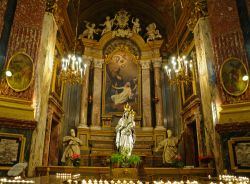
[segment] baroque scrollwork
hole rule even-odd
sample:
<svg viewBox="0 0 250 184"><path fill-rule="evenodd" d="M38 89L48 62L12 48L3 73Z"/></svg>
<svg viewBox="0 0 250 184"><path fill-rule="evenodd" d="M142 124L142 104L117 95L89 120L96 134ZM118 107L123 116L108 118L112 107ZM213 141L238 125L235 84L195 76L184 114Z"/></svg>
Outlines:
<svg viewBox="0 0 250 184"><path fill-rule="evenodd" d="M128 39L115 38L110 44L109 43L107 47L105 47L104 51L104 55L108 55L114 51L119 45L123 45L127 47L129 50L129 52L136 56L140 56L140 50L136 44L130 40Z"/></svg>
<svg viewBox="0 0 250 184"><path fill-rule="evenodd" d="M60 0L46 0L46 12L52 13L53 14L58 27L60 27L63 23L64 21L61 15L61 8L58 8L59 4L58 1Z"/></svg>
<svg viewBox="0 0 250 184"><path fill-rule="evenodd" d="M188 28L189 28L192 32L196 24L199 19L199 18L204 17L208 15L207 8L207 1L205 0L195 0L194 4L194 8L191 13L190 17L187 23Z"/></svg>

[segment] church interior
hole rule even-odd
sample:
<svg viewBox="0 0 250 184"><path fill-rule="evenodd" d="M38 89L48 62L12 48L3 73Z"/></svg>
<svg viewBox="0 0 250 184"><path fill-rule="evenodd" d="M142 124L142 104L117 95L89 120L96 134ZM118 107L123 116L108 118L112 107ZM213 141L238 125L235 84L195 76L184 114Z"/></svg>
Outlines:
<svg viewBox="0 0 250 184"><path fill-rule="evenodd" d="M249 76L250 52L250 0L82 0L0 0L0 7L0 183L73 183L92 184L160 183L249 183L250 169L250 99Z"/></svg>

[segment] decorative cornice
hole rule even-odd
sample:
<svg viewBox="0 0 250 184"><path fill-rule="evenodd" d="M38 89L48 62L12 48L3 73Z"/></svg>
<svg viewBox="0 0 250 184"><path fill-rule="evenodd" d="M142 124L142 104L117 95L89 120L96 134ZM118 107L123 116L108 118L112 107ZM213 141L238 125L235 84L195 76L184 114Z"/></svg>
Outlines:
<svg viewBox="0 0 250 184"><path fill-rule="evenodd" d="M31 129L31 130L35 129L37 125L37 121L31 121L25 120L13 119L0 117L0 127L12 128L25 129Z"/></svg>
<svg viewBox="0 0 250 184"><path fill-rule="evenodd" d="M207 1L205 0L195 0L194 4L194 8L191 13L189 20L187 22L187 26L189 29L189 30L193 31L199 19L199 18L203 17L208 16L207 7Z"/></svg>
<svg viewBox="0 0 250 184"><path fill-rule="evenodd" d="M249 132L250 130L250 122L233 122L235 123L230 123L216 124L215 128L218 133L221 134L235 132Z"/></svg>

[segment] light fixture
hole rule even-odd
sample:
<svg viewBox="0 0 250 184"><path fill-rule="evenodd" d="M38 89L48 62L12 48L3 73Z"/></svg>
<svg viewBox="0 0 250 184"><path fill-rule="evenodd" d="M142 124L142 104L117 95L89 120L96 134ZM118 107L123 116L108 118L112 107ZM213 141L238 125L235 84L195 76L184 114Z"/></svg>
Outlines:
<svg viewBox="0 0 250 184"><path fill-rule="evenodd" d="M87 64L84 64L84 63L81 56L77 56L76 53L77 36L78 28L78 20L79 14L80 0L78 0L77 6L77 16L75 34L74 44L74 48L73 53L67 54L69 55L65 58L62 58L62 64L61 79L65 82L71 84L81 84L82 82L83 76L85 73L87 66Z"/></svg>
<svg viewBox="0 0 250 184"><path fill-rule="evenodd" d="M177 38L177 45L176 43L177 49L177 57L174 56L169 59L168 64L164 67L167 74L168 79L171 85L172 84L179 84L183 82L191 81L192 79L189 74L189 71L192 71L193 63L192 65L192 60L188 60L186 56L184 55L181 56L179 52L179 38ZM176 21L175 2L173 2L173 10L174 16L175 30L176 28ZM180 0L181 5L182 7L182 3Z"/></svg>

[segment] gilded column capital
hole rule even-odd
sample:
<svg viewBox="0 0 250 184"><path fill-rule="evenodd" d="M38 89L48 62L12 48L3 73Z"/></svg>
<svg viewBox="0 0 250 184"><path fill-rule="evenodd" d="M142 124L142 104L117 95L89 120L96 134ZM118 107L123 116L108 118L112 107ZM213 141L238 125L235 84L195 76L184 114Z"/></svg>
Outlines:
<svg viewBox="0 0 250 184"><path fill-rule="evenodd" d="M149 60L141 60L140 62L142 70L143 69L150 69L151 61Z"/></svg>
<svg viewBox="0 0 250 184"><path fill-rule="evenodd" d="M91 62L91 61L94 59L90 56L83 55L82 58L83 58L83 62L87 64L89 66Z"/></svg>
<svg viewBox="0 0 250 184"><path fill-rule="evenodd" d="M153 66L154 68L158 68L161 67L162 63L162 58L160 57L158 58L153 58L152 60Z"/></svg>
<svg viewBox="0 0 250 184"><path fill-rule="evenodd" d="M104 59L95 59L94 57L94 68L102 68L102 64L104 63Z"/></svg>

